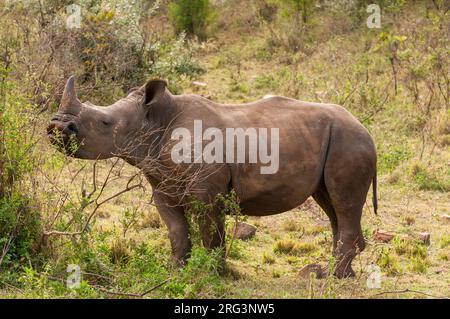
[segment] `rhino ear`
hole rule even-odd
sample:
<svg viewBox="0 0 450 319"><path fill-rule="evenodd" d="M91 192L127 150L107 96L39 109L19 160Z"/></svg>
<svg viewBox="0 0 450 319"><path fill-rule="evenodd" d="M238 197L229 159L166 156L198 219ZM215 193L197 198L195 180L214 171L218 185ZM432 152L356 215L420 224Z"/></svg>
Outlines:
<svg viewBox="0 0 450 319"><path fill-rule="evenodd" d="M156 100L158 100L159 96L163 94L164 93L168 83L164 80L158 79L152 79L147 82L144 87L144 104L146 105Z"/></svg>

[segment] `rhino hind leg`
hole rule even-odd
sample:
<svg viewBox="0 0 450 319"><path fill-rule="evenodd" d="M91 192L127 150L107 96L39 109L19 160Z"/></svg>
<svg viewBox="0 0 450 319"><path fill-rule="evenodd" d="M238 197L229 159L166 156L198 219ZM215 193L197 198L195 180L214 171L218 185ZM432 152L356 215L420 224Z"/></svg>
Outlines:
<svg viewBox="0 0 450 319"><path fill-rule="evenodd" d="M373 142L365 129L354 125L350 130L345 126L335 126L333 129L325 161L323 176L324 184L337 219L337 246L334 253L336 260L336 267L334 273L339 279L355 275L351 264L356 255L365 249L365 241L362 233L361 224L362 211L365 204L369 189L376 172L376 152Z"/></svg>
<svg viewBox="0 0 450 319"><path fill-rule="evenodd" d="M365 241L362 233L361 222L362 210L370 183L370 177L365 177L355 178L355 172L353 172L353 178L349 176L348 178L338 181L342 176L335 178L328 176L326 179L331 186L326 185L330 196L331 204L335 212L337 221L337 242L333 254L336 258L336 262L335 275L339 278L353 277L355 274L352 268L351 264L356 255L365 249Z"/></svg>
<svg viewBox="0 0 450 319"><path fill-rule="evenodd" d="M357 222L358 218L362 213L357 211L344 214L340 213L339 219L334 208L329 194L324 185L313 194L313 198L329 217L333 234L333 255L337 261L334 273L338 278L353 277L355 274L351 266L351 263L357 253L363 250L365 246L360 226ZM350 216L350 218L346 218L346 214Z"/></svg>
<svg viewBox="0 0 450 319"><path fill-rule="evenodd" d="M361 230L360 221L360 217L363 209L350 209L339 212L338 210L339 236L336 250L334 255L338 258L337 259L335 271L335 275L339 278L354 277L355 273L352 268L351 264L356 255L365 249L365 241Z"/></svg>

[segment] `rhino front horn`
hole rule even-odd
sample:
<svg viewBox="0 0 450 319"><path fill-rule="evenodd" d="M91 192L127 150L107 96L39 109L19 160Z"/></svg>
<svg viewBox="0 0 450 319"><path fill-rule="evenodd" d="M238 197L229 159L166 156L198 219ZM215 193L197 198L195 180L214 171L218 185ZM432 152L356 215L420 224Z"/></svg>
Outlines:
<svg viewBox="0 0 450 319"><path fill-rule="evenodd" d="M65 86L61 101L60 107L65 108L69 107L75 104L78 104L75 87L75 76L71 75L67 82Z"/></svg>

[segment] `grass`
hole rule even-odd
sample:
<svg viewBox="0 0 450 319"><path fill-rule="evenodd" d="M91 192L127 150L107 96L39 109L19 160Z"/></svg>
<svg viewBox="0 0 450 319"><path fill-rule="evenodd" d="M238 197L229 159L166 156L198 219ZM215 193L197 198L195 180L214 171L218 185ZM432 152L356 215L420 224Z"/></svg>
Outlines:
<svg viewBox="0 0 450 319"><path fill-rule="evenodd" d="M377 263L380 267L386 274L390 276L394 276L400 274L402 270L400 269L398 258L394 255L393 255L391 250L389 249L383 249L380 254Z"/></svg>
<svg viewBox="0 0 450 319"><path fill-rule="evenodd" d="M416 257L421 258L423 259L427 257L427 247L423 244L417 241L416 241L409 239L404 239L399 237L395 237L392 242L394 249L395 253L398 255L405 255L409 257Z"/></svg>
<svg viewBox="0 0 450 319"><path fill-rule="evenodd" d="M406 227L413 232L430 230L434 239L428 248L414 241L401 240L401 236L397 236L391 243L382 244L369 240L367 248L354 262L357 278L337 281L333 278L317 279L311 284L308 278L304 279L298 276L299 269L310 263L319 263L325 266L329 263L331 237L326 238L322 244L314 244L322 234L303 234L302 238L286 237L284 226L288 220L294 220L307 229L324 226L327 216L314 204L276 216L250 217L248 223L258 224L258 230L255 238L249 241L237 241L233 243L238 254L229 257L224 274L220 272L214 258L201 249L195 249L193 262L186 270L171 267L169 242L165 226L158 228L138 228L130 230L125 241L117 244L102 245L104 238L96 238L87 246L79 246L73 256L80 260L90 261L82 266L83 271L95 273L102 272L102 263L119 271L114 290L133 293L145 291L171 277L176 279L146 297L148 298L171 297L226 297L259 298L269 296L275 298L322 298L369 297L379 292L367 288L365 284L367 267L377 260L382 272L382 290L399 290L412 287L416 290L447 297L450 293L446 274L450 269L448 265L448 236L441 235L448 226L442 223L436 215L448 209L448 195L440 192L432 194L416 194L414 190L405 191L397 186L386 186L380 189L380 196L383 200L379 217L368 211L363 214L363 228L373 229L380 225L388 229L395 229L407 214L415 219L415 223ZM32 292L44 285L46 291L34 296L68 296L88 298L99 297L117 297L97 291L91 278L86 277L81 287L76 291L70 291L44 274L28 274ZM116 264L109 254L123 250L112 247L126 247L125 257ZM18 293L6 288L1 292L10 296ZM113 211L110 220L121 212ZM112 233L105 237L113 239L117 236ZM273 252L276 246L284 252ZM404 199L411 197L409 205ZM400 294L389 297L406 297ZM413 293L410 297L422 297ZM65 277L65 268L60 273ZM108 281L97 284L108 285ZM48 270L54 274L55 270Z"/></svg>
<svg viewBox="0 0 450 319"><path fill-rule="evenodd" d="M427 260L419 257L412 257L410 258L409 269L415 272L420 273L426 274L427 272L428 263Z"/></svg>
<svg viewBox="0 0 450 319"><path fill-rule="evenodd" d="M448 248L446 247L450 246L450 235L446 234L447 235L443 235L440 241L440 248L443 249Z"/></svg>
<svg viewBox="0 0 450 319"><path fill-rule="evenodd" d="M119 239L114 240L110 246L109 249L109 255L110 259L113 264L117 264L126 263L130 257L130 253L127 241L123 239L117 238Z"/></svg>
<svg viewBox="0 0 450 319"><path fill-rule="evenodd" d="M274 264L276 262L276 258L272 255L267 253L264 253L262 257L262 262L265 264Z"/></svg>
<svg viewBox="0 0 450 319"><path fill-rule="evenodd" d="M411 169L411 173L414 181L418 186L420 190L430 190L446 192L450 191L450 177L446 174L448 169L439 169L439 168L435 171L431 171L419 163L413 163Z"/></svg>
<svg viewBox="0 0 450 319"><path fill-rule="evenodd" d="M306 255L313 252L317 250L318 246L314 243L306 242L298 243L290 239L286 239L282 240L279 240L275 243L273 251L276 253L281 254L287 254L297 256Z"/></svg>
<svg viewBox="0 0 450 319"><path fill-rule="evenodd" d="M162 226L161 219L158 212L153 210L152 210L145 214L144 217L139 225L143 228L159 228Z"/></svg>

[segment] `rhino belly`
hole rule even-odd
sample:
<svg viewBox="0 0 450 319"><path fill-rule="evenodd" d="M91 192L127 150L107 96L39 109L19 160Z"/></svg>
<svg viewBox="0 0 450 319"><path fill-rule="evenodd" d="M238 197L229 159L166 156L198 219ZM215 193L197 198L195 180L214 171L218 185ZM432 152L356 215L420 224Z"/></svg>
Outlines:
<svg viewBox="0 0 450 319"><path fill-rule="evenodd" d="M285 162L286 164L281 163L280 168L277 174L269 175L262 175L255 171L247 171L247 174L242 175L237 181L241 202L242 212L247 215L254 216L261 216L281 213L293 209L301 204L316 191L323 173L323 165L321 165L320 153L315 156L311 156L308 160L300 158L296 161Z"/></svg>

